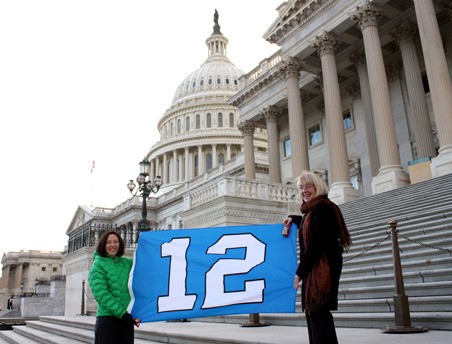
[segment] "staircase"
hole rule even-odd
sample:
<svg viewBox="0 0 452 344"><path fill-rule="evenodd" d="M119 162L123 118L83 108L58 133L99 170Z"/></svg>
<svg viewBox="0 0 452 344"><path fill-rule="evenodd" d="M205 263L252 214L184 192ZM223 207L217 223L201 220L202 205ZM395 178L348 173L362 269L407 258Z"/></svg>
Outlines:
<svg viewBox="0 0 452 344"><path fill-rule="evenodd" d="M436 178L344 204L340 206L352 237L353 244L349 252L344 255L344 265L339 288L339 309L334 314L336 327L375 328L383 328L395 325L393 297L395 293L392 246L388 221L397 220L399 247L404 282L405 292L409 299L411 324L432 330L452 330L452 174ZM39 343L77 344L93 342L94 317L67 318L63 317L40 317L40 321L28 321L26 326L15 326L13 331L0 331L0 344L7 343L34 344ZM260 314L260 320L275 326L306 326L298 295L296 314ZM182 335L176 335L170 340L164 332L151 335L146 331L137 330L135 343L188 342ZM202 323L218 323L241 324L249 321L249 315L230 315L224 316L198 318L191 321ZM198 340L190 339L190 343L214 342L207 340Z"/></svg>

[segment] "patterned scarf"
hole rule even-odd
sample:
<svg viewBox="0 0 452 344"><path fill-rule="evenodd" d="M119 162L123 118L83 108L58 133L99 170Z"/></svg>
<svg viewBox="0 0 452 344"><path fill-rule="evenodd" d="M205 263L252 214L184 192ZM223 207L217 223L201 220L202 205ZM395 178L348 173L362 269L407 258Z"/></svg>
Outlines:
<svg viewBox="0 0 452 344"><path fill-rule="evenodd" d="M305 303L305 311L308 315L322 306L328 303L330 299L331 286L330 269L326 256L323 253L319 261L316 263L311 271L303 282L305 287L304 293ZM301 211L304 215L302 226L302 232L304 247L307 247L310 237L311 225L310 227L311 217L311 210L321 203L327 203L333 206L335 211L336 220L339 226L339 239L341 247L343 251L348 250L348 248L351 244L351 239L342 215L338 207L326 197L328 195L322 195L314 198L308 202L302 202Z"/></svg>

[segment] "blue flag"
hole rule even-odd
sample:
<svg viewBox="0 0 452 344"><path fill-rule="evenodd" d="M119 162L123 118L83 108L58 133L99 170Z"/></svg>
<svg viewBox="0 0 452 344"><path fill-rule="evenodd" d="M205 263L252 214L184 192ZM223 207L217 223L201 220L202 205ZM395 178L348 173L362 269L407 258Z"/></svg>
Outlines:
<svg viewBox="0 0 452 344"><path fill-rule="evenodd" d="M295 313L296 291L293 287L293 279L297 266L296 243L296 228L293 224L288 238L281 235L283 224L264 224L258 225L176 230L148 231L140 234L139 240L129 281L129 287L132 297L129 310L133 316L147 322L232 314L277 313Z"/></svg>

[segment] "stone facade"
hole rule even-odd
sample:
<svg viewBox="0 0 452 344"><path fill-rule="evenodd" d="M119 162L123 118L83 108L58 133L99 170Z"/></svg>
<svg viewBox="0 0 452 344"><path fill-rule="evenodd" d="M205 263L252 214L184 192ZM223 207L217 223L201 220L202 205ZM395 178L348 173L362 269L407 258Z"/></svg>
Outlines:
<svg viewBox="0 0 452 344"><path fill-rule="evenodd" d="M147 201L147 215L153 230L209 227L280 222L287 213L298 212L300 199L293 180L303 168L317 171L330 186L330 196L337 204L400 187L409 183L408 163L429 156L433 177L452 172L452 128L450 76L452 68L452 41L450 13L431 0L366 2L362 0L290 0L279 5L277 18L264 35L265 39L280 46L280 51L262 60L256 68L245 75L230 63L226 55L227 39L217 29L207 40L208 58L201 68L187 76L177 89L171 105L159 121L160 140L145 154L151 165L150 179L161 175L164 184L159 193ZM86 311L93 314L96 306L86 282L95 242L105 230L114 229L120 232L131 255L136 247L137 227L141 217L141 202L138 197L133 197L111 209L79 206L66 232L69 237L67 252L64 257L64 269L67 277L65 315L80 315L83 294L86 298ZM420 22L418 13L429 13ZM426 54L429 49L435 50L433 55ZM431 85L442 84L441 89Z"/></svg>

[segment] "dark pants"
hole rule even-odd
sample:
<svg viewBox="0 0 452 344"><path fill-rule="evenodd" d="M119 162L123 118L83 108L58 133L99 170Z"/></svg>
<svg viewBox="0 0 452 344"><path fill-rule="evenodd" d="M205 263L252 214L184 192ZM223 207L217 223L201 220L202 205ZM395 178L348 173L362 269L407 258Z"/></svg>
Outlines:
<svg viewBox="0 0 452 344"><path fill-rule="evenodd" d="M103 316L97 318L95 328L95 344L134 344L134 330L133 325L128 324L124 324L119 318L112 316Z"/></svg>
<svg viewBox="0 0 452 344"><path fill-rule="evenodd" d="M306 314L307 328L308 326L309 342L311 344L337 344L338 342L335 329L334 322L331 312L328 307L323 307L309 315Z"/></svg>

